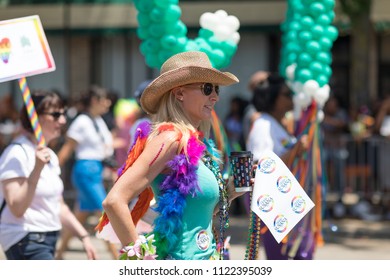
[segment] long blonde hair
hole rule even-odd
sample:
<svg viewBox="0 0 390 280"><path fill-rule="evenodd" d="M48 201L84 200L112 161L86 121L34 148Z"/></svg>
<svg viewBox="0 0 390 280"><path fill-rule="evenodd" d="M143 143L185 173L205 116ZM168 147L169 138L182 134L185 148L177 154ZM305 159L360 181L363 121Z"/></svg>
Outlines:
<svg viewBox="0 0 390 280"><path fill-rule="evenodd" d="M178 151L183 151L187 156L187 144L189 139L192 134L198 131L203 133L204 137L208 139L210 134L211 123L209 120L205 121L201 121L198 129L193 126L185 113L182 108L181 105L175 96L169 91L163 95L160 102L159 107L155 115L153 115L152 121L153 125L149 140L159 134L158 128L163 124L172 124L176 132L178 132L182 136L180 140ZM198 139L201 141L204 139Z"/></svg>

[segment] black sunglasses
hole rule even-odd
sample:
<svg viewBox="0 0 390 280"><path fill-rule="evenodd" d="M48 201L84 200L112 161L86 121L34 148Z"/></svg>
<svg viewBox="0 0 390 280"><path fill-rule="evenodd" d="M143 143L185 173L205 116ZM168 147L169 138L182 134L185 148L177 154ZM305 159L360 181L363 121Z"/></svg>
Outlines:
<svg viewBox="0 0 390 280"><path fill-rule="evenodd" d="M50 115L55 119L53 120L57 120L62 116L66 117L66 111L62 112L61 112L55 111L57 112L44 112L40 114Z"/></svg>
<svg viewBox="0 0 390 280"><path fill-rule="evenodd" d="M212 83L205 83L201 85L200 84L200 88L202 92L205 96L210 96L213 91L214 89L216 93L218 96L219 94L219 86L217 85L214 86ZM188 87L187 85L184 87Z"/></svg>

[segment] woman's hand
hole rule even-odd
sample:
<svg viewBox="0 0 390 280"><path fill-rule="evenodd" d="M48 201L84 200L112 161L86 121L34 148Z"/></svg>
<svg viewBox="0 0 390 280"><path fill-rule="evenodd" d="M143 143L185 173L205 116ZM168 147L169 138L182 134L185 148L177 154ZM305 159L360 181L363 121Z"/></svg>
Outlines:
<svg viewBox="0 0 390 280"><path fill-rule="evenodd" d="M96 260L98 259L96 250L95 249L93 245L89 236L84 236L86 237L83 237L81 241L82 241L85 251L87 255L88 260Z"/></svg>

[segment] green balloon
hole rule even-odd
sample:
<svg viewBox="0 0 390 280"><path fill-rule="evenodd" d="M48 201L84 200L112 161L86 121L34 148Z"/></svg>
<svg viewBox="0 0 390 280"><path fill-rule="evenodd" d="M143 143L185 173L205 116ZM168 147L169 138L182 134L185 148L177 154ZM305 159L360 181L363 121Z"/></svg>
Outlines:
<svg viewBox="0 0 390 280"><path fill-rule="evenodd" d="M154 2L156 3L155 4L157 7L165 9L166 8L171 4L171 0L158 0Z"/></svg>
<svg viewBox="0 0 390 280"><path fill-rule="evenodd" d="M325 36L331 40L331 41L335 41L337 39L338 35L338 30L333 26L328 26L325 32Z"/></svg>
<svg viewBox="0 0 390 280"><path fill-rule="evenodd" d="M291 41L293 42L297 40L298 36L297 33L298 35L297 31L289 31L289 33L288 31L284 37L285 43L287 43Z"/></svg>
<svg viewBox="0 0 390 280"><path fill-rule="evenodd" d="M170 5L165 9L164 20L167 22L177 22L180 18L182 13L181 8L177 5L172 5L174 4Z"/></svg>
<svg viewBox="0 0 390 280"><path fill-rule="evenodd" d="M297 59L297 53L289 53L287 56L286 61L288 65L290 65L294 63L296 63Z"/></svg>
<svg viewBox="0 0 390 280"><path fill-rule="evenodd" d="M231 56L231 57L236 53L237 49L237 44L232 41L223 41L221 44L221 48L227 56ZM208 44L207 45L208 47Z"/></svg>
<svg viewBox="0 0 390 280"><path fill-rule="evenodd" d="M170 57L174 54L171 50L160 50L157 54L159 62L161 65Z"/></svg>
<svg viewBox="0 0 390 280"><path fill-rule="evenodd" d="M309 70L314 74L312 75L317 75L323 72L323 68L322 64L316 61L312 61L314 62L311 62L309 66Z"/></svg>
<svg viewBox="0 0 390 280"><path fill-rule="evenodd" d="M137 0L133 0L134 4L138 11L146 13L148 13L153 9L155 4L153 0L151 1Z"/></svg>
<svg viewBox="0 0 390 280"><path fill-rule="evenodd" d="M289 42L286 46L285 48L287 52L296 52L300 51L300 48L297 42Z"/></svg>
<svg viewBox="0 0 390 280"><path fill-rule="evenodd" d="M332 61L330 54L327 52L319 52L315 55L315 59L319 62L323 64L330 65Z"/></svg>
<svg viewBox="0 0 390 280"><path fill-rule="evenodd" d="M330 66L326 65L323 67L323 74L329 79L331 77L332 73L332 68Z"/></svg>
<svg viewBox="0 0 390 280"><path fill-rule="evenodd" d="M149 17L149 14L140 12L137 15L137 19L139 26L144 27L148 27L146 26L150 25L151 21Z"/></svg>
<svg viewBox="0 0 390 280"><path fill-rule="evenodd" d="M333 10L335 6L335 0L322 0L323 5L324 5L327 10Z"/></svg>
<svg viewBox="0 0 390 280"><path fill-rule="evenodd" d="M304 18L303 16L300 22L302 27L302 29L309 30L313 27L314 23L314 21L312 17L308 16L304 16Z"/></svg>
<svg viewBox="0 0 390 280"><path fill-rule="evenodd" d="M320 25L316 24L318 25L314 25L311 31L314 39L315 37L316 39L321 38L324 34L324 28Z"/></svg>
<svg viewBox="0 0 390 280"><path fill-rule="evenodd" d="M305 48L306 46L306 50L309 54L314 55L320 51L321 49L320 44L316 41L309 41L308 43L307 41Z"/></svg>
<svg viewBox="0 0 390 280"><path fill-rule="evenodd" d="M161 24L157 23L154 23L149 26L149 30L150 36L156 38L160 38L165 32L165 26Z"/></svg>
<svg viewBox="0 0 390 280"><path fill-rule="evenodd" d="M324 14L320 15L316 18L317 25L318 24L324 27L329 25L329 23L330 25L332 21L331 19L328 15Z"/></svg>
<svg viewBox="0 0 390 280"><path fill-rule="evenodd" d="M147 54L152 53L156 53L158 52L160 48L160 44L158 40L153 38L149 38L142 42L141 45L144 45L143 49L145 50Z"/></svg>
<svg viewBox="0 0 390 280"><path fill-rule="evenodd" d="M214 35L214 33L210 30L202 28L199 31L199 37L206 39L207 39Z"/></svg>
<svg viewBox="0 0 390 280"><path fill-rule="evenodd" d="M306 82L308 80L312 79L312 74L310 70L305 68L301 69L299 69L296 73L297 78L296 79L302 83Z"/></svg>
<svg viewBox="0 0 390 280"><path fill-rule="evenodd" d="M313 2L315 3L310 4L309 9L309 14L313 16L314 19L325 12L325 8L322 4L318 2Z"/></svg>
<svg viewBox="0 0 390 280"><path fill-rule="evenodd" d="M161 38L160 42L162 47L166 49L171 49L176 47L177 43L177 38L175 36L171 35L167 35L162 37Z"/></svg>
<svg viewBox="0 0 390 280"><path fill-rule="evenodd" d="M328 84L328 80L329 81L327 77L324 75L320 75L316 77L316 81L317 81L320 87L322 87L327 84Z"/></svg>
<svg viewBox="0 0 390 280"><path fill-rule="evenodd" d="M328 51L330 50L332 46L332 42L329 38L325 37L321 37L323 38L320 38L319 42L321 46L321 49L324 51Z"/></svg>
<svg viewBox="0 0 390 280"><path fill-rule="evenodd" d="M312 40L313 37L311 32L307 31L301 31L298 36L300 41L303 43L307 42L311 40Z"/></svg>
<svg viewBox="0 0 390 280"><path fill-rule="evenodd" d="M142 40L148 39L150 36L149 28L147 27L143 27L141 26L137 28L136 33L137 31L137 36Z"/></svg>
<svg viewBox="0 0 390 280"><path fill-rule="evenodd" d="M160 23L164 20L165 12L165 11L159 8L154 8L150 13L150 20L154 23Z"/></svg>
<svg viewBox="0 0 390 280"><path fill-rule="evenodd" d="M307 53L305 52L303 52L299 54L297 60L299 67L308 67L311 61L312 61L312 57Z"/></svg>
<svg viewBox="0 0 390 280"><path fill-rule="evenodd" d="M149 54L145 56L145 60L147 65L152 68L160 68L161 65L159 60L157 54Z"/></svg>

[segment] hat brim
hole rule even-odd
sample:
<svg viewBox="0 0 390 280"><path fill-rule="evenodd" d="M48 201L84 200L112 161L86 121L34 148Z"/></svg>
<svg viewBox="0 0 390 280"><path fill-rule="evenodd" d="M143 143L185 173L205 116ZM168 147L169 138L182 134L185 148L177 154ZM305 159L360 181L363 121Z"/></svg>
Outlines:
<svg viewBox="0 0 390 280"><path fill-rule="evenodd" d="M207 83L207 82L219 85L226 86L240 82L237 77L231 73L227 72L222 72L212 68L206 68L195 66L187 66L169 71L162 74L150 83L146 88L141 96L141 100L140 100L143 110L150 114L154 114L156 113L162 96L173 88L188 84L202 82Z"/></svg>

